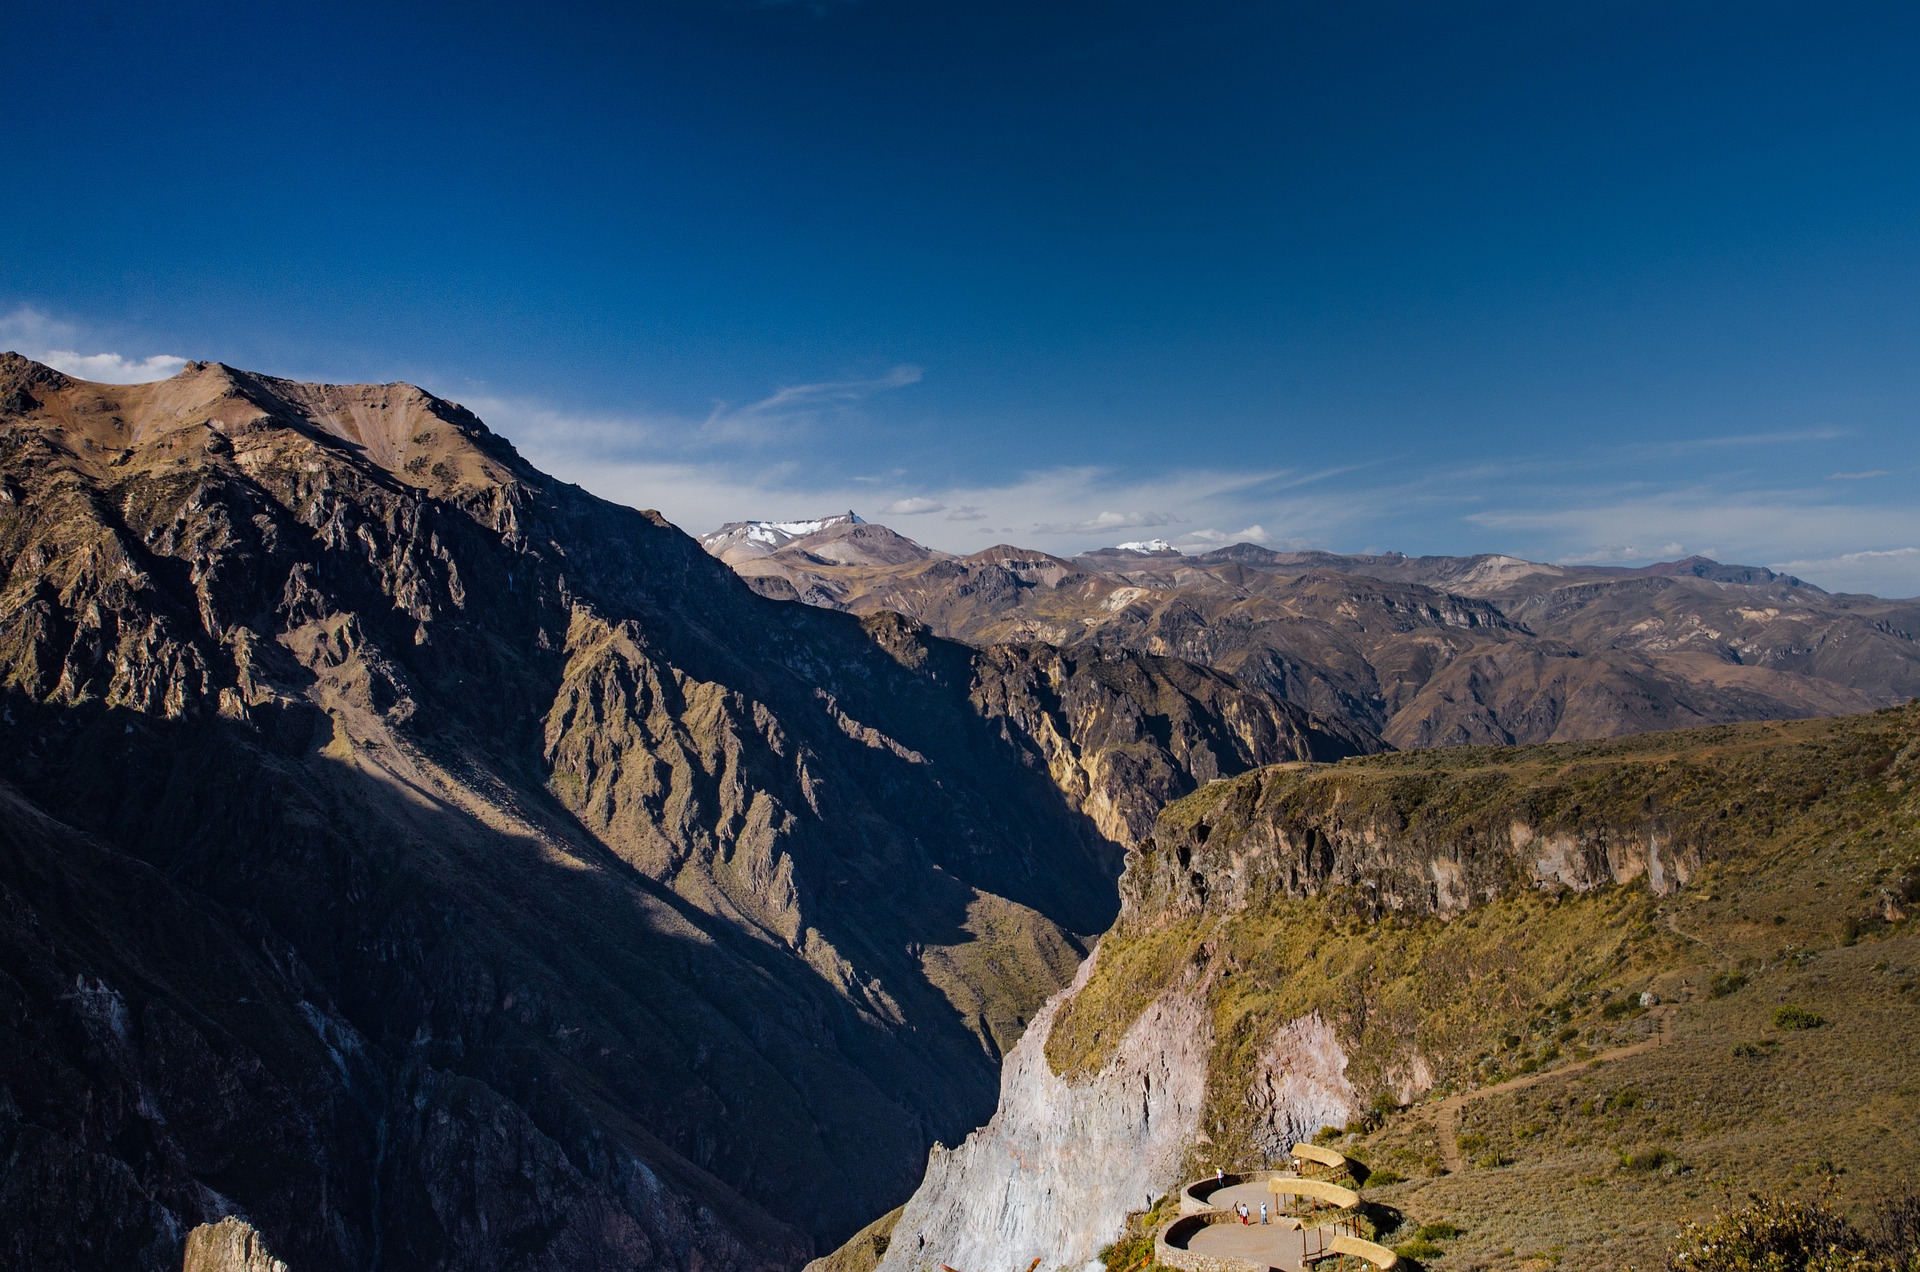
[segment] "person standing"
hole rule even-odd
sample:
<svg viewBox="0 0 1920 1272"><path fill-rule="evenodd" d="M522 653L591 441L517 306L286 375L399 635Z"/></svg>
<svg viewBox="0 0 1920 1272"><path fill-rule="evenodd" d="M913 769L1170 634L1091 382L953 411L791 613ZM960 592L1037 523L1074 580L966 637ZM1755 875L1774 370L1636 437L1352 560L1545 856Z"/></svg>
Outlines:
<svg viewBox="0 0 1920 1272"><path fill-rule="evenodd" d="M1249 1224L1249 1210L1245 1202L1241 1202L1236 1205L1236 1210L1241 1223L1244 1227Z"/></svg>
<svg viewBox="0 0 1920 1272"><path fill-rule="evenodd" d="M1261 1217L1260 1222L1263 1226L1268 1224L1268 1203L1264 1201L1260 1203L1260 1213Z"/></svg>

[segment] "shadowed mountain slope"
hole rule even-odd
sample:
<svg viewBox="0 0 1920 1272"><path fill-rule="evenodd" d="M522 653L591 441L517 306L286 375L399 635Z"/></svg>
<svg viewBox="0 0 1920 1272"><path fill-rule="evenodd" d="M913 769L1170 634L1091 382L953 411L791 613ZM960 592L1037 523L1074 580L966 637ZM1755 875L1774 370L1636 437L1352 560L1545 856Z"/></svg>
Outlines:
<svg viewBox="0 0 1920 1272"><path fill-rule="evenodd" d="M1117 860L1167 799L1262 762L1352 754L1379 744L1212 672L1133 651L971 650L891 614L863 619L761 599L659 516L613 506L534 471L467 411L408 386L309 386L201 363L155 385L98 386L0 354L0 891L11 918L4 934L0 1194L10 1267L176 1266L187 1227L240 1214L292 1268L789 1267L906 1195L934 1138L954 1139L990 1108L997 1059L1114 913Z"/></svg>
<svg viewBox="0 0 1920 1272"><path fill-rule="evenodd" d="M1774 571L1695 558L1638 569L1549 565L1500 556L1410 558L1273 551L1245 543L1188 558L1172 552L1106 549L1068 560L1004 544L960 559L896 553L885 562L828 559L801 534L739 567L762 593L866 613L888 608L913 616L944 635L977 644L1029 639L1141 650L1213 666L1330 719L1344 719L1400 747L1586 739L1707 723L1842 714L1902 702L1920 693L1920 602L1832 594Z"/></svg>

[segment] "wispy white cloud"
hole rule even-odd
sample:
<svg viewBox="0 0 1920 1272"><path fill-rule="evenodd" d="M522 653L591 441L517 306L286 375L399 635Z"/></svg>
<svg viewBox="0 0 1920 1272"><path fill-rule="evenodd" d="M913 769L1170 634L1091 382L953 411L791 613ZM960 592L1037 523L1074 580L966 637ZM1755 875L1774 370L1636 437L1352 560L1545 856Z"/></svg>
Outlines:
<svg viewBox="0 0 1920 1272"><path fill-rule="evenodd" d="M919 496L914 496L894 500L880 509L880 515L923 515L946 511L947 505L941 501Z"/></svg>
<svg viewBox="0 0 1920 1272"><path fill-rule="evenodd" d="M1547 546L1549 559L1569 562L1642 561L1692 552L1726 561L1774 564L1824 587L1904 597L1920 591L1920 561L1904 549L1862 549L1862 544L1910 541L1920 529L1920 515L1906 502L1841 502L1832 488L1817 481L1809 486L1738 490L1699 484L1677 489L1601 487L1578 491L1545 487L1523 492L1530 506L1478 511L1464 520L1499 533L1507 542ZM1612 545L1598 550L1583 545Z"/></svg>
<svg viewBox="0 0 1920 1272"><path fill-rule="evenodd" d="M1044 535L1077 535L1100 534L1121 530L1162 527L1175 524L1179 519L1172 513L1144 511L1116 511L1103 509L1094 516L1076 521L1037 523L1030 527L1032 533Z"/></svg>
<svg viewBox="0 0 1920 1272"><path fill-rule="evenodd" d="M0 316L0 344L64 373L90 381L110 383L141 383L170 378L184 368L187 358L162 353L130 358L116 352L80 353L77 348L84 337L77 325L53 318L27 305Z"/></svg>
<svg viewBox="0 0 1920 1272"><path fill-rule="evenodd" d="M766 440L812 423L833 410L845 408L875 395L916 384L924 377L921 367L900 364L878 378L829 381L783 387L767 397L740 407L717 404L701 426L704 435L716 441Z"/></svg>
<svg viewBox="0 0 1920 1272"><path fill-rule="evenodd" d="M860 412L862 402L917 381L912 367L872 378L790 385L742 408L722 408L704 418L667 415L570 415L516 402L468 400L539 466L620 502L655 509L695 533L741 518L804 518L849 508L876 518L916 518L914 536L936 547L966 553L1002 541L1068 554L1159 534L1185 550L1201 551L1243 540L1285 548L1374 546L1418 552L1496 551L1569 563L1635 563L1699 554L1748 563L1804 559L1793 571L1823 586L1900 596L1920 592L1920 562L1905 554L1861 558L1850 554L1916 541L1920 528L1909 500L1854 497L1870 488L1809 473L1797 484L1757 490L1689 468L1684 483L1662 480L1670 470L1641 462L1645 454L1511 454L1441 466L1401 462L1235 471L1193 467L1128 471L1099 465L1061 466L941 480L911 464L889 463L911 451L863 453L854 472L823 426L831 412ZM1822 440L1843 432L1825 428L1692 439L1679 445L1728 447Z"/></svg>
<svg viewBox="0 0 1920 1272"><path fill-rule="evenodd" d="M1206 550L1238 543L1248 542L1260 545L1270 545L1274 537L1261 525L1255 524L1231 533L1209 528L1186 532L1175 539L1175 546L1183 550Z"/></svg>
<svg viewBox="0 0 1920 1272"><path fill-rule="evenodd" d="M1868 592L1897 596L1920 595L1920 546L1905 546L1891 549L1868 549L1841 553L1825 558L1780 561L1769 564L1775 570L1805 577L1831 590Z"/></svg>
<svg viewBox="0 0 1920 1272"><path fill-rule="evenodd" d="M1811 428L1780 430L1690 438L1677 438L1655 442L1639 443L1620 449L1627 453L1651 456L1671 456L1707 450L1745 448L1795 444L1834 440L1848 435L1848 430L1826 425Z"/></svg>
<svg viewBox="0 0 1920 1272"><path fill-rule="evenodd" d="M48 350L39 355L37 360L77 378L106 383L143 383L171 378L185 366L187 359L171 355L153 355L138 360L126 358L117 353L83 354L70 350Z"/></svg>
<svg viewBox="0 0 1920 1272"><path fill-rule="evenodd" d="M877 377L783 386L765 397L739 407L718 402L705 417L650 411L603 412L567 410L524 398L486 393L461 395L463 403L528 454L562 464L583 461L656 461L712 456L722 463L736 463L742 449L760 452L794 442L823 420L852 411L874 395L906 387L922 380L921 368L902 364ZM882 487L897 484L906 474L899 470L875 475L849 476L844 480Z"/></svg>
<svg viewBox="0 0 1920 1272"><path fill-rule="evenodd" d="M1608 544L1557 557L1558 562L1565 564L1624 564L1682 557L1688 552L1682 543L1675 541L1662 545L1645 548L1629 544Z"/></svg>
<svg viewBox="0 0 1920 1272"><path fill-rule="evenodd" d="M1880 469L1855 472L1836 472L1828 474L1827 480L1865 480L1889 475L1890 470Z"/></svg>

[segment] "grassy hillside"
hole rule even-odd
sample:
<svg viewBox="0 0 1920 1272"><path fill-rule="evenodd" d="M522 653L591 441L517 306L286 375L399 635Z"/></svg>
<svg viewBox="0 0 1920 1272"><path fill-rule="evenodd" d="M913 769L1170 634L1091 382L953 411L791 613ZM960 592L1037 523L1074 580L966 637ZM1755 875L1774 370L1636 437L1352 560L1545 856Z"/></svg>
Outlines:
<svg viewBox="0 0 1920 1272"><path fill-rule="evenodd" d="M1380 1172L1368 1194L1405 1214L1404 1230L1450 1222L1460 1235L1428 1241L1423 1261L1437 1268L1653 1266L1682 1220L1756 1188L1800 1193L1828 1186L1846 1208L1920 1179L1919 935L1908 920L1920 897L1920 707L1841 719L1714 728L1604 743L1437 751L1269 769L1213 785L1168 810L1127 874L1127 912L1105 943L1098 972L1062 1015L1047 1049L1056 1072L1096 1070L1142 1007L1191 963L1207 966L1215 1032L1204 1133L1192 1166L1253 1164L1272 1150L1273 1133L1253 1115L1248 1088L1282 1024L1317 1012L1340 1037L1355 1114L1341 1141Z"/></svg>

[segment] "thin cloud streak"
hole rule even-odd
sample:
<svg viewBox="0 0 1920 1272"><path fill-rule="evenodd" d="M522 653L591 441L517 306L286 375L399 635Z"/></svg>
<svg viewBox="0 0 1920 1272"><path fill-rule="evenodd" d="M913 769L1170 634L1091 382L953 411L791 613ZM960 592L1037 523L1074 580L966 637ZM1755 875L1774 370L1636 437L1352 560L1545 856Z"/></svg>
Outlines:
<svg viewBox="0 0 1920 1272"><path fill-rule="evenodd" d="M1849 430L1828 426L1808 429L1725 435L1697 438L1682 438L1658 442L1640 443L1622 448L1624 453L1667 457L1707 450L1780 445L1836 440L1849 435Z"/></svg>
<svg viewBox="0 0 1920 1272"><path fill-rule="evenodd" d="M735 409L720 403L700 426L703 434L716 441L733 441L743 439L766 440L812 422L831 411L851 406L872 396L916 384L924 377L921 367L901 365L874 379L830 381L783 387L764 399Z"/></svg>

